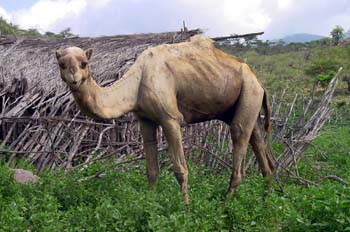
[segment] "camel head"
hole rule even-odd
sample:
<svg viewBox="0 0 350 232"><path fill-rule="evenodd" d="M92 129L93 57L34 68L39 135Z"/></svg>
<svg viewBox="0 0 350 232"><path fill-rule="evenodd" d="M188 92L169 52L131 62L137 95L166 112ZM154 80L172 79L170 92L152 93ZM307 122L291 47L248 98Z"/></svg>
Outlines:
<svg viewBox="0 0 350 232"><path fill-rule="evenodd" d="M91 57L92 53L92 49L83 50L77 47L70 47L68 48L62 49L56 51L56 56L59 66L62 80L65 82L72 91L78 91L79 89L84 83L89 78L91 78L91 72L90 67L88 62Z"/></svg>

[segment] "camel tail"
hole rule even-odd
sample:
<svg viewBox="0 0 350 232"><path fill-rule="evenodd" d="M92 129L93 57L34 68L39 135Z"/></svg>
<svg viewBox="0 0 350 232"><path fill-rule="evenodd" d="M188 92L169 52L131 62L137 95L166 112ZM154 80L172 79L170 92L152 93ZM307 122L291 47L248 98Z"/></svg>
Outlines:
<svg viewBox="0 0 350 232"><path fill-rule="evenodd" d="M265 113L264 122L264 126L265 130L269 135L271 128L270 130L271 122L271 109L268 98L268 95L265 89L264 89L263 106Z"/></svg>
<svg viewBox="0 0 350 232"><path fill-rule="evenodd" d="M269 103L268 95L265 89L264 88L263 106L265 113L264 122L264 126L266 133L265 142L267 147L266 148L266 156L268 160L269 165L272 172L273 172L276 170L276 166L277 162L273 155L273 153L272 148L270 143L271 127L271 117L272 113L270 104Z"/></svg>

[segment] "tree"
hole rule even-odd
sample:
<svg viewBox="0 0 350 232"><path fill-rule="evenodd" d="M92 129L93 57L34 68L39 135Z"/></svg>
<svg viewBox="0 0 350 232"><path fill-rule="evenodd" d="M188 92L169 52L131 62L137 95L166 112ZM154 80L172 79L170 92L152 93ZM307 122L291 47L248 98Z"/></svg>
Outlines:
<svg viewBox="0 0 350 232"><path fill-rule="evenodd" d="M77 36L71 32L71 27L70 29L69 27L65 29L59 33L60 37L65 38L69 38Z"/></svg>
<svg viewBox="0 0 350 232"><path fill-rule="evenodd" d="M331 34L330 32L333 42L333 44L337 46L342 38L344 37L344 28L340 27L342 26L337 25L331 32Z"/></svg>

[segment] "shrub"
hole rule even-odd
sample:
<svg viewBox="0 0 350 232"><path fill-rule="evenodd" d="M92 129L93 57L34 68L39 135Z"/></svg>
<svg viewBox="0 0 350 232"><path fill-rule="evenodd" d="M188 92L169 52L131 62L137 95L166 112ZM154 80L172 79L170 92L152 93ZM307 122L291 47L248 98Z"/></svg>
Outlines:
<svg viewBox="0 0 350 232"><path fill-rule="evenodd" d="M311 65L305 69L305 74L315 78L315 82L316 81L320 82L322 86L326 86L334 76L337 70L340 66L340 65L337 61L326 59L319 59L314 61L313 61Z"/></svg>

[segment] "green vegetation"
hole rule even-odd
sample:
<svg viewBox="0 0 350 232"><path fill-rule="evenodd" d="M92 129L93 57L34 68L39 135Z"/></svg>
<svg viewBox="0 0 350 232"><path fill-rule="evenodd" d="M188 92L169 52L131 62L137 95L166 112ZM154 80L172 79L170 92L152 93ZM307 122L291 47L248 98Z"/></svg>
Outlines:
<svg viewBox="0 0 350 232"><path fill-rule="evenodd" d="M8 22L0 16L0 35L10 35L29 36L38 36L42 35L38 30L34 29L25 30L18 27L18 26ZM72 33L70 28L67 28L57 34L56 34L52 32L45 32L44 35L47 36L55 38L65 38L77 36Z"/></svg>
<svg viewBox="0 0 350 232"><path fill-rule="evenodd" d="M336 174L349 182L350 153L348 149L350 133L350 127L334 128L328 127L315 142L315 146L308 150L306 159L299 164L299 171L301 176L311 179L319 184L306 187L287 177L283 183L283 194L275 183L273 190L264 204L263 199L263 179L257 174L249 174L238 190L237 195L229 199L226 205L222 205L222 198L229 181L229 173L225 171L220 174L203 166L190 165L190 191L191 203L188 209L183 205L177 183L170 169L163 169L157 189L149 189L146 182L144 163L139 169L123 167L115 168L107 162L95 163L87 169L64 175L62 171L44 173L40 183L24 185L14 183L10 173L4 164L0 165L0 231L171 231L350 231L350 187L345 187L337 182L320 179L325 175ZM107 168L107 175L99 179L92 179L79 182L78 180ZM28 165L19 164L28 170Z"/></svg>
<svg viewBox="0 0 350 232"><path fill-rule="evenodd" d="M311 65L305 69L305 73L310 76L312 77L316 77L316 80L320 82L324 86L326 86L335 75L335 74L337 70L341 65L335 61L330 59L319 59L321 60L316 60L312 61Z"/></svg>
<svg viewBox="0 0 350 232"><path fill-rule="evenodd" d="M0 18L0 36L1 34L8 35L24 35L37 36L41 34L35 29L25 30L21 29L17 26L12 24L13 23L9 23L1 17Z"/></svg>
<svg viewBox="0 0 350 232"><path fill-rule="evenodd" d="M256 72L258 77L263 83L271 95L278 95L282 90L286 89L286 94L285 98L287 102L294 98L295 94L308 98L314 86L317 81L321 82L322 87L328 82L333 73L337 71L341 65L343 70L340 76L340 80L334 98L334 104L341 102L344 117L342 118L349 122L349 111L350 99L348 95L347 84L341 81L344 76L349 76L350 70L350 43L345 43L344 45L309 48L295 51L293 50L285 52L268 52L268 54L263 54L259 53L259 49L251 49L232 54L237 55L251 65ZM316 93L316 95L321 94L324 88L321 88ZM223 48L229 52L236 52L225 47ZM269 47L268 50L273 50L274 48ZM291 46L287 44L285 47Z"/></svg>

